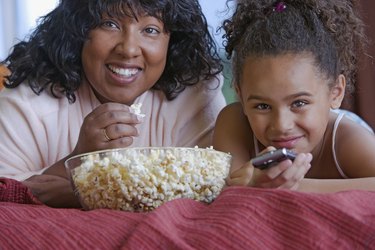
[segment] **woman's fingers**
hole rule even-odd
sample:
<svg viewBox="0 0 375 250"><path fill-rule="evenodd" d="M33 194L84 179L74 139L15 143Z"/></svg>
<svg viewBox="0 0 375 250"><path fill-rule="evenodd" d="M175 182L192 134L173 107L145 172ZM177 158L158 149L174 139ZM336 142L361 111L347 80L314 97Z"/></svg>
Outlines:
<svg viewBox="0 0 375 250"><path fill-rule="evenodd" d="M103 133L103 136L106 141L111 141L116 140L123 137L136 136L138 136L138 131L134 125L125 124L119 123L115 124L112 124L102 129Z"/></svg>
<svg viewBox="0 0 375 250"><path fill-rule="evenodd" d="M91 151L120 147L129 147L133 142L133 137L138 136L138 132L136 125L141 122L137 115L131 112L128 106L117 103L107 103L99 106L96 109L86 116L81 127L79 138L74 150L75 154L83 153Z"/></svg>
<svg viewBox="0 0 375 250"><path fill-rule="evenodd" d="M134 124L140 123L141 119L135 114L131 112L130 108L126 105L117 103L106 103L99 106L95 109L88 115L85 118L85 123L90 124L94 124L100 128L104 128L111 124L117 123Z"/></svg>

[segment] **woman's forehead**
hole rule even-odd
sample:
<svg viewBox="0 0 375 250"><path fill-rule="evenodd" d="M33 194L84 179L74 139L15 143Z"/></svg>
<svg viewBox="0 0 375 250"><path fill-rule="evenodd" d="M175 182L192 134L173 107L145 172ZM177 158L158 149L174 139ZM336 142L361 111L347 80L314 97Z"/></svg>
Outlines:
<svg viewBox="0 0 375 250"><path fill-rule="evenodd" d="M137 18L139 16L143 16L147 15L152 16L159 17L162 9L160 5L156 5L151 2L143 3L138 1L128 0L126 1L110 1L105 4L101 5L99 10L101 14L105 14L109 16L118 17L123 17L125 16Z"/></svg>

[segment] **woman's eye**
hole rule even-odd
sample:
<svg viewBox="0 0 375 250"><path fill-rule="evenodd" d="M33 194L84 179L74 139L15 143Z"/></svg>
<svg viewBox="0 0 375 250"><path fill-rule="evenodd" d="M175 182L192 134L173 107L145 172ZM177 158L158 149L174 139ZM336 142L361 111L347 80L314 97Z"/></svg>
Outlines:
<svg viewBox="0 0 375 250"><path fill-rule="evenodd" d="M307 103L306 101L299 100L297 101L296 101L292 103L292 107L293 107L297 108L302 107L308 104Z"/></svg>
<svg viewBox="0 0 375 250"><path fill-rule="evenodd" d="M118 26L114 21L106 20L107 21L103 21L101 24L101 26L109 28L118 28Z"/></svg>
<svg viewBox="0 0 375 250"><path fill-rule="evenodd" d="M154 28L149 28L151 27L147 28L146 27L145 32L148 34L159 34L160 33L159 30L158 30Z"/></svg>

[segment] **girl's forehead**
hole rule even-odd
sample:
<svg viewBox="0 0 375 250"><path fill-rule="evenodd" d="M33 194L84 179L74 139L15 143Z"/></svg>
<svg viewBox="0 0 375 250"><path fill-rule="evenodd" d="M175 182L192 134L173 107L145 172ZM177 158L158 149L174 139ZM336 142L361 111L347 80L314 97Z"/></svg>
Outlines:
<svg viewBox="0 0 375 250"><path fill-rule="evenodd" d="M256 57L250 57L244 62L243 69L240 79L240 85L252 88L254 87L258 88L273 88L277 86L284 86L284 87L293 85L295 87L306 86L311 84L315 85L317 84L321 85L324 79L323 75L319 71L314 62L313 57L307 55L285 54L284 55Z"/></svg>
<svg viewBox="0 0 375 250"><path fill-rule="evenodd" d="M254 56L250 56L245 59L243 65L243 75L248 72L256 74L258 71L261 75L267 76L267 73L275 73L286 74L287 72L299 70L307 68L317 73L318 71L314 62L314 58L308 54L297 54L288 53L284 54L276 55Z"/></svg>

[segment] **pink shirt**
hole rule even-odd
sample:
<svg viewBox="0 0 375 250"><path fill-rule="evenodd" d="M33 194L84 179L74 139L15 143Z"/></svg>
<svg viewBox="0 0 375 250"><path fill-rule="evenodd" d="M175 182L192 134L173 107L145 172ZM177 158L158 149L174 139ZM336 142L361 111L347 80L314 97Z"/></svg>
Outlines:
<svg viewBox="0 0 375 250"><path fill-rule="evenodd" d="M25 83L14 89L3 89L0 93L0 177L5 177L22 180L39 173L70 153L76 145L81 125L85 116L100 104L88 85L82 85L76 94L76 100L75 104L69 104L65 97L58 99L51 96L47 91L43 91L38 97ZM223 78L220 76L220 86L215 78L203 86L201 83L187 88L175 99L171 101L167 101L163 93L159 91L147 91L136 99L135 103L142 103L142 111L146 116L142 123L138 125L139 136L134 138L133 146L184 146L191 147L195 146L206 147L211 145L211 138L216 118L219 112L226 104L221 90Z"/></svg>

